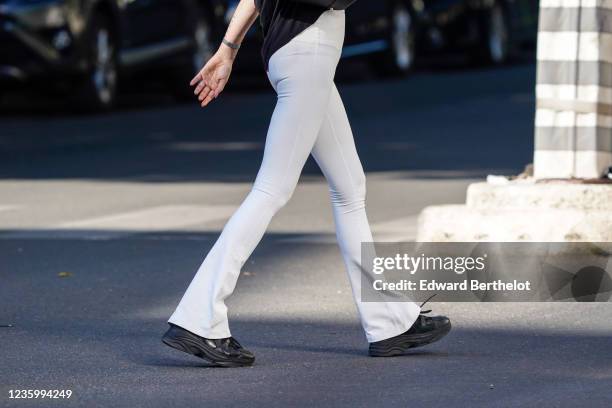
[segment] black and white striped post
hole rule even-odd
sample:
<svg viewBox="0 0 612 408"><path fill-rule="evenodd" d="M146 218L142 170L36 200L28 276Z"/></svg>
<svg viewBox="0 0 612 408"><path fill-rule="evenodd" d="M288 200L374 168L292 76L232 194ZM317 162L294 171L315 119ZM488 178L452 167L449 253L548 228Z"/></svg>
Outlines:
<svg viewBox="0 0 612 408"><path fill-rule="evenodd" d="M537 179L556 178L600 178L612 163L612 0L540 0L540 13L537 55L538 59L536 95L537 99L534 165L534 174Z"/></svg>
<svg viewBox="0 0 612 408"><path fill-rule="evenodd" d="M538 38L537 99L535 138L534 177L521 177L516 179L492 178L486 182L474 183L468 187L465 205L436 205L425 208L420 214L416 241L421 242L473 242L478 241L501 242L612 242L612 185L600 179L612 164L612 0L540 0L540 22Z"/></svg>

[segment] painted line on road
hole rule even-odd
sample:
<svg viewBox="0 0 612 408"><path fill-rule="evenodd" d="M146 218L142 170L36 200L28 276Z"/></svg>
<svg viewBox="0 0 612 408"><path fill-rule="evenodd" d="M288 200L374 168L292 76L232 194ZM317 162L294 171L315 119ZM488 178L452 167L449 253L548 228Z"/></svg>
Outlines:
<svg viewBox="0 0 612 408"><path fill-rule="evenodd" d="M174 205L166 206L151 207L139 210L105 216L63 223L55 228L60 229L81 229L126 230L138 232L175 230L190 226L228 218L235 210L235 206L213 206Z"/></svg>
<svg viewBox="0 0 612 408"><path fill-rule="evenodd" d="M34 229L0 232L0 239L67 239L90 240L110 240L128 237L140 234L139 239L156 240L171 240L182 239L207 241L211 239L210 229L202 228L202 224L224 221L237 209L233 206L217 205L173 205L153 207L138 210L62 223L57 225ZM414 215L371 224L375 242L410 242L416 239L418 216ZM334 233L321 232L299 234L293 237L278 239L274 242L289 244L314 244L335 245L337 241ZM215 234L219 232L215 227ZM197 226L197 230L192 229Z"/></svg>
<svg viewBox="0 0 612 408"><path fill-rule="evenodd" d="M24 230L12 230L4 233L0 232L0 239L69 239L100 240L115 239L137 234L150 233L156 233L149 239L171 239L172 235L167 233L176 232L183 233L187 232L189 236L197 236L202 224L224 221L229 218L236 208L235 206L220 205L172 205L152 207L109 215L78 220L43 227ZM198 230L194 232L193 226L198 226ZM197 239L210 239L207 237L201 237Z"/></svg>
<svg viewBox="0 0 612 408"><path fill-rule="evenodd" d="M218 231L215 231L211 236L211 231L188 231L176 233L166 232L144 232L122 231L112 231L72 230L42 229L37 230L26 230L20 231L0 232L0 240L17 240L21 239L26 240L30 239L49 240L73 240L96 241L123 239L130 239L152 241L209 241L217 239Z"/></svg>

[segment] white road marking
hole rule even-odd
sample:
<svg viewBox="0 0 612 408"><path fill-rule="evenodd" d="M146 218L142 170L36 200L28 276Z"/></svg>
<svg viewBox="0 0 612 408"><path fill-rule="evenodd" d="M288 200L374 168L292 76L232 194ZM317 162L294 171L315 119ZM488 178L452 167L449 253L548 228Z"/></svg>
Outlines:
<svg viewBox="0 0 612 408"><path fill-rule="evenodd" d="M20 206L14 205L0 205L0 212L5 211L10 211L15 210L19 208L20 208Z"/></svg>
<svg viewBox="0 0 612 408"><path fill-rule="evenodd" d="M147 239L166 240L177 239L171 234L163 234L178 231L189 232L183 238L195 240L209 240L210 236L203 236L200 232L210 232L211 228L207 229L205 224L227 220L237 208L233 206L217 205L168 205L148 208L67 222L36 229L20 231L0 232L0 239L67 239L106 240L115 239L140 233L157 233L147 237ZM404 242L415 241L417 226L417 215L371 224L375 242ZM301 244L337 244L335 233L325 232L300 234L296 231L298 235L290 238L283 238L276 241L280 243ZM15 206L0 206L0 211L11 209ZM213 230L218 233L218 227ZM190 228L197 226L197 229Z"/></svg>
<svg viewBox="0 0 612 408"><path fill-rule="evenodd" d="M58 225L58 229L82 229L125 230L137 232L160 231L166 231L179 229L216 220L228 218L236 208L232 206L206 206L184 205L174 205L172 206L165 206L151 207L139 210L63 223Z"/></svg>
<svg viewBox="0 0 612 408"><path fill-rule="evenodd" d="M235 206L215 205L171 205L165 206L151 207L127 212L66 222L37 229L0 233L0 239L44 239L48 238L61 239L76 239L97 240L114 239L139 233L186 231L202 231L201 224L223 221L230 217L235 210ZM198 226L195 230L188 228Z"/></svg>

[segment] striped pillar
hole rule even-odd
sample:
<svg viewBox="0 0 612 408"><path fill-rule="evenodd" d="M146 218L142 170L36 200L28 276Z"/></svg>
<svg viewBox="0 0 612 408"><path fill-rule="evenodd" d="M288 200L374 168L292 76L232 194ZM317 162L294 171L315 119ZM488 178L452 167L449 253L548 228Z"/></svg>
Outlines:
<svg viewBox="0 0 612 408"><path fill-rule="evenodd" d="M536 93L537 101L535 139L534 172L536 178L599 178L612 163L612 0L540 0L537 79Z"/></svg>

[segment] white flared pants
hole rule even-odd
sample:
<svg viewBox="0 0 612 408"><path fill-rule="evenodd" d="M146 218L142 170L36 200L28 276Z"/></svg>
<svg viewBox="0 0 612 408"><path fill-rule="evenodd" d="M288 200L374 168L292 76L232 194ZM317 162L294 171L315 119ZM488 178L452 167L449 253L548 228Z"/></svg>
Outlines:
<svg viewBox="0 0 612 408"><path fill-rule="evenodd" d="M269 61L268 77L278 96L277 104L272 117L266 141L263 161L252 190L224 228L220 236L204 260L175 311L168 321L203 337L213 339L231 337L225 300L234 290L241 268L260 241L274 215L291 197L308 156L312 154L328 181L338 240L364 330L369 343L398 335L410 328L421 310L413 302L361 302L361 242L373 242L365 210L365 176L355 146L351 129L342 101L334 83L334 77L343 44L345 17L343 11L328 10L316 22L276 52Z"/></svg>

